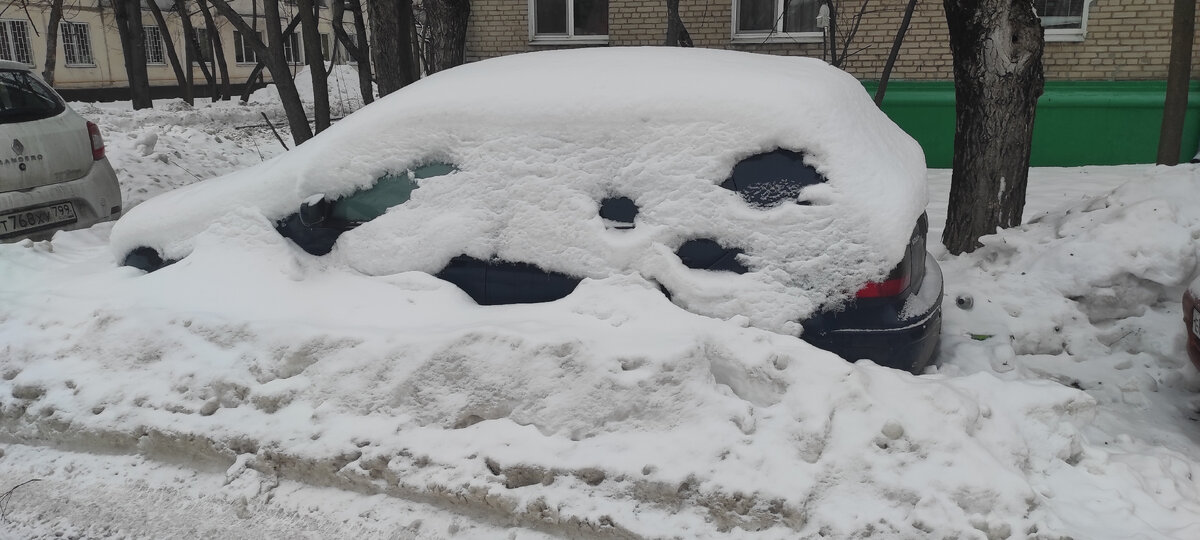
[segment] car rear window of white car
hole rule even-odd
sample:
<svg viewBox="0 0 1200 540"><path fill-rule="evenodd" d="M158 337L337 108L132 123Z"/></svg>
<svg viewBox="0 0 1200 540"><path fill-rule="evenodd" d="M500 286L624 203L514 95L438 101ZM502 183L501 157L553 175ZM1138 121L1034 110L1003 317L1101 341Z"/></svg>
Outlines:
<svg viewBox="0 0 1200 540"><path fill-rule="evenodd" d="M30 73L17 70L0 70L0 124L7 124L32 121L56 116L65 110L65 105L55 92Z"/></svg>

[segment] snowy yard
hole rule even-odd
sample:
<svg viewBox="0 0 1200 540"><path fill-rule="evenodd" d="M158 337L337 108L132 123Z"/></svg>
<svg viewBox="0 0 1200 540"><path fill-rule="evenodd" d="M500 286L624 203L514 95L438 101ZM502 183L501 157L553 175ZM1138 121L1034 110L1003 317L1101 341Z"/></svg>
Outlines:
<svg viewBox="0 0 1200 540"><path fill-rule="evenodd" d="M582 537L1200 539L1200 374L1186 361L1180 298L1200 259L1200 168L1140 166L1034 169L1025 214L1030 224L993 236L974 254L954 258L938 245L949 187L949 171L930 171L930 244L947 277L940 368L919 377L865 363L849 364L794 338L683 311L643 283L620 277L584 281L570 297L548 304L479 308L420 271L372 278L304 256L247 213L235 213L203 233L186 263L150 275L117 266L107 242L112 224L57 235L52 242L0 244L0 492L30 480L1 502L0 538L507 538ZM278 114L267 99L249 105L158 102L154 110L131 112L126 104L74 104L79 113L101 125L129 207L176 188L247 167L283 152L260 116Z"/></svg>

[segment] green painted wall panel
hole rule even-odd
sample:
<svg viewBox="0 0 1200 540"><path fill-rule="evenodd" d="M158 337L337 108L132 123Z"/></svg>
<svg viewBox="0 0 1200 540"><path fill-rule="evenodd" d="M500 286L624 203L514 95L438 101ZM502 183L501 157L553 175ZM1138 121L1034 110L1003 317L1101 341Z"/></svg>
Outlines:
<svg viewBox="0 0 1200 540"><path fill-rule="evenodd" d="M1052 81L1046 83L1043 96L1039 99L1031 161L1032 166L1064 166L1151 163L1155 161L1165 93L1165 81ZM954 125L954 90L952 81L891 81L882 108L892 119L922 145L929 167L946 168L952 164ZM1200 81L1192 81L1181 156L1185 161L1194 155L1200 142ZM873 94L877 84L869 81L863 85Z"/></svg>

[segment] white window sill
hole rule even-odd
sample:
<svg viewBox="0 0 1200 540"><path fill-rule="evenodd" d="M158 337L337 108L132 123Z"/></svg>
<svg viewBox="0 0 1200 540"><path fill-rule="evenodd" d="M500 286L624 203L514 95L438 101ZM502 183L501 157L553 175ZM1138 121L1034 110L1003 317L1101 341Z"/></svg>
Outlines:
<svg viewBox="0 0 1200 540"><path fill-rule="evenodd" d="M92 63L88 64L65 64L65 67L72 68L95 68L97 64Z"/></svg>
<svg viewBox="0 0 1200 540"><path fill-rule="evenodd" d="M818 32L794 32L792 33L762 33L754 34L750 33L734 34L731 39L731 43L736 44L763 44L786 43L800 43L804 44L813 43L821 43L824 39L823 34Z"/></svg>
<svg viewBox="0 0 1200 540"><path fill-rule="evenodd" d="M1081 42L1085 41L1085 34L1083 30L1044 30L1044 40L1047 42Z"/></svg>
<svg viewBox="0 0 1200 540"><path fill-rule="evenodd" d="M564 45L607 45L609 42L609 36L533 36L530 40L530 45L545 45L549 46Z"/></svg>

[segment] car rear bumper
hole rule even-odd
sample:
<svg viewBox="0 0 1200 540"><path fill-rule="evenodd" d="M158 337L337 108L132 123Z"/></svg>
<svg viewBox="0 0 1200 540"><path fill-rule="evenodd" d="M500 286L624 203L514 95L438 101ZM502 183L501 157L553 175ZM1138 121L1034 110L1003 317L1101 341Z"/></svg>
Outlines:
<svg viewBox="0 0 1200 540"><path fill-rule="evenodd" d="M95 162L87 174L75 180L23 190L0 193L0 214L67 202L73 203L77 221L9 234L0 234L0 243L12 242L27 238L38 240L50 239L56 231L88 228L100 222L116 219L122 211L122 199L119 184L114 170L106 158Z"/></svg>
<svg viewBox="0 0 1200 540"><path fill-rule="evenodd" d="M1200 370L1200 334L1200 321L1196 321L1197 310L1200 306L1197 301L1197 298L1190 293L1185 291L1183 299L1183 311L1185 327L1187 353L1192 363Z"/></svg>
<svg viewBox="0 0 1200 540"><path fill-rule="evenodd" d="M920 374L934 360L940 338L942 313L941 309L943 288L942 273L934 258L927 254L925 275L917 294L893 301L891 305L875 303L857 302L837 314L819 315L813 320L805 322L805 333L800 337L816 346L834 353L848 360L868 359L880 365Z"/></svg>

